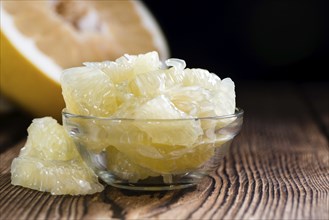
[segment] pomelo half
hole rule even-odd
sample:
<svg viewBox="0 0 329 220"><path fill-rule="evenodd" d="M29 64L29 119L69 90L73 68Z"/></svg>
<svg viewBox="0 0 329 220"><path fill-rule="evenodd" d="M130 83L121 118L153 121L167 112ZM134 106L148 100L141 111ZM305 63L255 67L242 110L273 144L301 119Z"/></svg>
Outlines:
<svg viewBox="0 0 329 220"><path fill-rule="evenodd" d="M79 66L84 62L89 61L113 60L125 53L132 54L137 54L155 50L158 51L162 60L168 58L168 47L164 36L155 20L145 6L139 1L112 1L45 0L41 1L1 1L1 59L0 63L1 71L1 94L10 99L37 117L49 115L61 119L61 111L64 105L59 81L62 70L70 67Z"/></svg>

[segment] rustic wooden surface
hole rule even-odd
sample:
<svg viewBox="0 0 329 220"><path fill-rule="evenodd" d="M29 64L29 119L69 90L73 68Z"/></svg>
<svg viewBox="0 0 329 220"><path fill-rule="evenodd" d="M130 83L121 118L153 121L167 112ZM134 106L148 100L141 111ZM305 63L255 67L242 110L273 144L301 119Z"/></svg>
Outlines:
<svg viewBox="0 0 329 220"><path fill-rule="evenodd" d="M107 218L132 219L150 218L169 219L304 219L329 219L329 151L328 142L329 120L329 83L302 84L282 83L247 83L237 84L237 104L245 110L245 118L242 131L233 143L229 153L215 174L205 180L196 187L187 189L164 192L135 192L108 187L101 193L88 196L53 196L49 194L19 187L11 186L10 181L10 165L13 158L17 156L26 139L26 129L32 119L18 111L0 115L0 142L1 146L0 187L0 219L103 219Z"/></svg>

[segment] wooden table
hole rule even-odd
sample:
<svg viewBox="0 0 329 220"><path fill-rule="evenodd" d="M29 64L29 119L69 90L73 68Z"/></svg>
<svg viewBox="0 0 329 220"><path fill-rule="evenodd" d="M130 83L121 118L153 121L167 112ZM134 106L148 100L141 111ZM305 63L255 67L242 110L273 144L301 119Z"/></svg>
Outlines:
<svg viewBox="0 0 329 220"><path fill-rule="evenodd" d="M10 165L13 158L17 156L26 139L26 129L32 119L17 111L1 115L0 138L1 147L0 188L0 219L102 219L106 218L133 219L149 218L170 219L323 219L329 219L329 150L328 145L329 123L329 83L263 83L245 82L237 84L237 104L245 110L245 118L242 131L234 141L228 155L215 173L196 187L187 189L164 192L136 192L107 187L102 193L86 196L53 196L49 194L19 187L15 187L10 184Z"/></svg>

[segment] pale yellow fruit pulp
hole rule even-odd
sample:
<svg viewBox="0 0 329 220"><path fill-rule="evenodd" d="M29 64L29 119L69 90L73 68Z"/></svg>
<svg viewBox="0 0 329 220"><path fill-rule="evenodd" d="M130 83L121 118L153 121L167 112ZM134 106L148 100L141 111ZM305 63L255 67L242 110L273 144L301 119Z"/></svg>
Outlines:
<svg viewBox="0 0 329 220"><path fill-rule="evenodd" d="M100 119L86 121L82 118L70 119L79 125L80 134L76 139L92 153L99 153L105 151L111 160L108 165L108 169L112 170L116 175L133 182L150 177L158 175L168 180L170 175L183 173L192 171L201 166L214 155L215 149L225 143L229 138L215 134L215 131L231 123L232 119L215 119L193 120L195 119L234 114L235 110L235 99L234 84L232 80L228 78L221 80L218 76L203 69L185 69L185 62L177 59L172 59L166 62L167 66L161 65L157 52L153 52L136 56L125 55L114 62L109 61L101 62L88 62L85 67L72 68L65 71L61 78L64 98L69 113L100 117ZM112 97L116 97L116 102L110 105L102 105L106 103L111 103ZM81 74L81 80L75 81L75 75ZM72 91L76 90L77 96L72 96ZM91 72L86 79L84 76L87 72ZM86 112L86 102L89 106ZM112 94L111 98L106 96Z"/></svg>
<svg viewBox="0 0 329 220"><path fill-rule="evenodd" d="M26 144L22 149L18 157L13 160L11 167L11 180L13 185L18 185L41 191L46 191L56 195L68 194L72 195L85 194L90 194L104 190L103 186L99 183L96 175L82 160L72 140L65 131L63 127L57 124L56 120L49 117L38 119L34 119L28 130L29 135Z"/></svg>

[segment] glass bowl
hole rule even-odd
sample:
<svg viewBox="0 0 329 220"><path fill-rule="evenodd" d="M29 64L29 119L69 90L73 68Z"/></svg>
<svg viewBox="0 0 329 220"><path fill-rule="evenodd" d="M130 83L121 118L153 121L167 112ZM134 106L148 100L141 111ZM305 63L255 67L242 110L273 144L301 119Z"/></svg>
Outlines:
<svg viewBox="0 0 329 220"><path fill-rule="evenodd" d="M224 116L182 119L138 119L116 118L104 118L71 114L64 109L62 113L63 117L63 124L65 129L74 141L83 159L103 181L110 185L121 188L135 190L145 190L152 191L178 189L189 187L199 183L202 179L218 168L233 139L240 131L243 121L243 110L237 108L234 114Z"/></svg>

